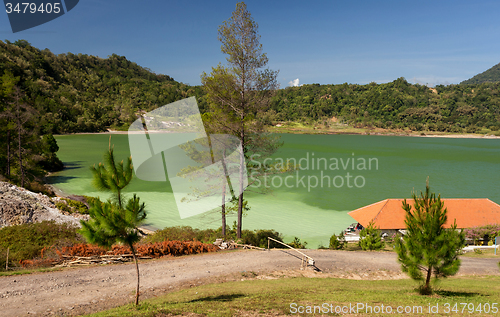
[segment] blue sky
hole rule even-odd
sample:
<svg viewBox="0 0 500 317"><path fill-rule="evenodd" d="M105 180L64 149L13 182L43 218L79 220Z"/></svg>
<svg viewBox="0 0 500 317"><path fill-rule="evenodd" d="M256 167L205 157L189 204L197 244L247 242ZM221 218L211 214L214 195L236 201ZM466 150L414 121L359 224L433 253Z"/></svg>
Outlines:
<svg viewBox="0 0 500 317"><path fill-rule="evenodd" d="M245 1L254 19L258 24L263 48L269 58L269 68L280 71L278 79L282 88L294 81L303 84L319 83L324 84L387 82L404 76L408 81L431 85L457 83L485 70L500 62L500 1L402 1L264 1ZM130 60L155 72L169 75L178 81L193 85L200 85L200 74L225 61L225 56L220 51L220 43L217 39L217 27L231 15L237 1L185 1L80 0L79 4L71 11L59 18L34 28L13 34L6 13L0 13L0 39L13 41L24 38L39 49L47 48L57 54L71 52L106 57L114 53L125 56Z"/></svg>

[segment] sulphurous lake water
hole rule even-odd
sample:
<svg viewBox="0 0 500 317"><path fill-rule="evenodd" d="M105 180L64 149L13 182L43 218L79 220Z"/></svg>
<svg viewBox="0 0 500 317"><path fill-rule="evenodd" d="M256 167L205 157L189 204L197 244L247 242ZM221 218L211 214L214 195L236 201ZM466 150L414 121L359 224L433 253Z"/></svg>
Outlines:
<svg viewBox="0 0 500 317"><path fill-rule="evenodd" d="M281 140L285 144L266 162L279 165L287 162L300 164L300 170L290 173L252 179L252 170L249 170L249 178L252 185L244 192L250 208L243 220L243 229L274 229L283 234L286 243L296 237L308 243L307 247L328 246L330 236L343 230L354 221L347 213L358 208L389 198L411 198L413 192L419 194L425 187L427 176L432 191L444 198L488 198L500 204L500 139L477 139L359 135L315 135L281 134ZM106 193L96 191L91 182L92 177L89 167L102 161L104 152L108 150L109 134L78 134L56 136L60 149L57 154L67 167L62 171L54 174L48 180L56 187L67 194L109 197ZM170 226L186 225L198 228L220 228L220 213L215 210L184 219L180 218L169 182L150 182L135 178L127 189L128 194L136 193L147 206L148 213L147 224L155 229ZM115 147L115 158L122 160L130 155L127 134L113 134L111 142ZM257 186L270 188L263 195ZM228 216L228 224L232 224L236 217ZM258 157L253 157L254 162L258 162Z"/></svg>

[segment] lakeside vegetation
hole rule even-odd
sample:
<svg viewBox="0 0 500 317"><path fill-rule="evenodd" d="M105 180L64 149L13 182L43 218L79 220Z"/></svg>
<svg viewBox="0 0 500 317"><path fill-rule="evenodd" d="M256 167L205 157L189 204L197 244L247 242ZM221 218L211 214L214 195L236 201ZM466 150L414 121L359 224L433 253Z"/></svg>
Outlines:
<svg viewBox="0 0 500 317"><path fill-rule="evenodd" d="M56 250L60 252L65 248L74 249L74 253L80 250L89 251L81 247L85 240L76 227L66 224L59 224L52 222L45 221L40 223L32 223L0 228L0 272L5 272L7 251L9 247L9 272L15 274L23 271L23 263L29 263L30 269L51 267L52 263L50 259L58 256ZM187 226L177 226L175 227L167 227L142 238L137 245L151 245L168 241L193 242L200 242L204 244L210 244L223 237L221 228L215 229L198 229ZM236 236L236 227L226 227L226 240L234 240L242 244L246 244L264 248L268 247L268 237L284 242L296 248L305 248L307 242L301 242L297 236L292 240L283 240L282 234L274 230L242 230L242 238L238 240ZM491 238L500 235L500 231L491 231L491 226L486 226L466 230L466 239L478 239ZM348 243L344 241L341 248L331 244L327 247L322 245L319 249L325 249L355 251L361 251L365 250L356 242ZM493 249L486 249L475 252L468 252L461 255L466 257L487 258L496 257ZM382 241L380 251L387 252L394 252L394 238L387 238ZM285 248L280 243L270 242L270 248Z"/></svg>
<svg viewBox="0 0 500 317"><path fill-rule="evenodd" d="M9 249L8 264L10 271L17 271L25 267L34 268L51 267L53 262L58 259L58 253L70 253L74 255L85 256L93 255L93 252L103 252L102 248L82 246L85 240L77 227L67 224L58 224L54 222L44 221L40 223L34 223L5 227L0 229L0 272L5 270L7 258L7 249ZM153 249L155 244L159 244L170 241L187 242L196 242L213 247L214 240L223 238L222 229L196 229L188 226L178 227L168 227L144 237L136 244L136 248L146 245ZM273 230L242 230L242 239L236 240L236 227L226 227L226 239L237 241L241 243L266 248L268 247L267 237L271 237L279 241L283 241L281 234ZM280 244L272 242L270 248L284 248ZM175 251L172 247L171 253L175 255ZM156 254L166 251L162 250Z"/></svg>
<svg viewBox="0 0 500 317"><path fill-rule="evenodd" d="M433 88L417 84L410 84L403 78L398 78L392 82L381 84L371 83L367 85L348 84L334 85L326 85L312 84L278 90L272 99L270 108L265 117L268 123L279 122L301 122L329 127L346 125L356 128L379 128L397 130L463 133L486 133L500 130L500 83L486 83L470 85L439 85Z"/></svg>

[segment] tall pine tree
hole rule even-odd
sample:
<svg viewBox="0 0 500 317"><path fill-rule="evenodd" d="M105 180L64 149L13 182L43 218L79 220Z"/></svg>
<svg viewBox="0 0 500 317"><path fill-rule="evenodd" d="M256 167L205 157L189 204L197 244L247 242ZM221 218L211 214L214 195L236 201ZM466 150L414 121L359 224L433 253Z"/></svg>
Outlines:
<svg viewBox="0 0 500 317"><path fill-rule="evenodd" d="M239 140L243 151L240 159L238 207L237 237L241 239L242 221L244 206L244 189L245 159L248 159L252 147L257 147L258 136L264 132L264 124L262 119L262 113L269 108L269 98L278 87L277 80L277 72L265 68L268 62L266 54L262 52L262 46L259 41L258 26L251 16L244 2L239 2L231 17L220 26L218 32L218 38L221 43L221 50L227 57L228 66L226 67L220 64L212 70L210 75L203 73L201 79L207 102L214 117L214 130L218 133L236 136ZM276 138L274 144L278 143Z"/></svg>
<svg viewBox="0 0 500 317"><path fill-rule="evenodd" d="M455 274L459 271L460 263L459 254L465 243L465 237L463 232L457 230L456 220L448 230L444 226L447 220L447 210L440 198L440 194L436 197L435 193L430 193L430 189L427 181L425 194L421 193L420 198L413 194L413 208L404 199L402 208L406 211L406 233L403 238L396 241L396 251L403 271L408 273L412 279L423 282L419 289L421 294L431 294L432 290L430 284L432 273L437 278L450 276Z"/></svg>

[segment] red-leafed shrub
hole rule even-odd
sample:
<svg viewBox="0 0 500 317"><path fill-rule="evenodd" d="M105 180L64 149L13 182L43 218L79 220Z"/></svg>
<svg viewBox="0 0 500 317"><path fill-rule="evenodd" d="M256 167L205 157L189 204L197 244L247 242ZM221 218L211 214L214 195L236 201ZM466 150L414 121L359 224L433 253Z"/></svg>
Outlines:
<svg viewBox="0 0 500 317"><path fill-rule="evenodd" d="M35 267L50 266L51 263L59 261L61 258L76 257L87 257L103 255L118 255L129 254L130 250L128 246L120 245L115 245L109 250L90 244L76 244L69 247L63 247L58 249L50 248L44 248L41 253L43 258L30 260L21 260L19 263L24 267L34 268ZM143 244L136 244L136 251L139 256L147 256L157 258L164 256L176 256L194 254L206 252L214 252L219 248L211 244L207 244L196 241L164 241L160 242ZM44 253L48 256L43 259Z"/></svg>
<svg viewBox="0 0 500 317"><path fill-rule="evenodd" d="M45 258L29 260L20 260L19 262L23 268L37 268L48 267L52 265L53 263L58 261L59 259L50 257L52 258Z"/></svg>
<svg viewBox="0 0 500 317"><path fill-rule="evenodd" d="M60 250L56 250L56 252L60 257L65 256L75 256L86 257L106 254L106 250L95 245L81 243L83 244L76 244L72 246L66 247L61 248Z"/></svg>

